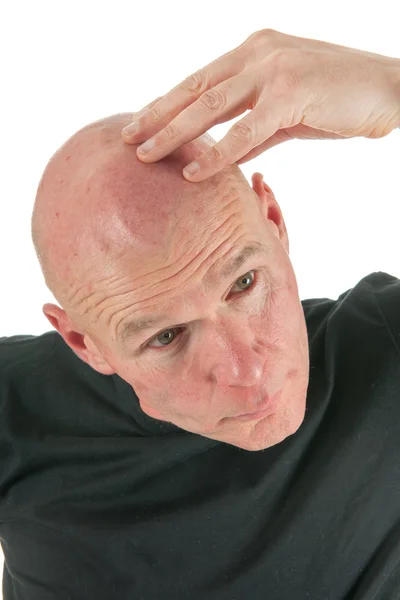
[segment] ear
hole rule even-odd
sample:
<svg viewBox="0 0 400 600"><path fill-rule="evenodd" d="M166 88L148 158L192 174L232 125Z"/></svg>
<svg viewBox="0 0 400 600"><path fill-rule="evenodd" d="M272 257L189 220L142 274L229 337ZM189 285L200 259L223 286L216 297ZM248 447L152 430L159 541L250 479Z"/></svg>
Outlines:
<svg viewBox="0 0 400 600"><path fill-rule="evenodd" d="M116 372L104 359L96 346L89 336L89 335L82 332L71 321L64 310L53 304L45 304L42 308L43 313L53 326L60 334L68 345L80 359L87 363L94 369L104 375L110 375Z"/></svg>
<svg viewBox="0 0 400 600"><path fill-rule="evenodd" d="M257 172L252 175L252 186L254 191L257 195L260 205L261 210L267 222L273 230L274 234L278 237L289 255L289 241L286 227L281 210L272 190L263 180L263 175Z"/></svg>

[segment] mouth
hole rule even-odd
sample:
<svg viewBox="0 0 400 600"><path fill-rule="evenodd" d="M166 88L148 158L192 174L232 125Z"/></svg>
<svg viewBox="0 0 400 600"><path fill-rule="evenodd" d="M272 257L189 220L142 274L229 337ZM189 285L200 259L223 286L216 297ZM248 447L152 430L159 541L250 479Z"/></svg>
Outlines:
<svg viewBox="0 0 400 600"><path fill-rule="evenodd" d="M267 416L275 411L278 402L280 398L282 390L281 390L272 397L264 401L261 409L257 411L252 413L247 413L233 418L240 420L251 420Z"/></svg>

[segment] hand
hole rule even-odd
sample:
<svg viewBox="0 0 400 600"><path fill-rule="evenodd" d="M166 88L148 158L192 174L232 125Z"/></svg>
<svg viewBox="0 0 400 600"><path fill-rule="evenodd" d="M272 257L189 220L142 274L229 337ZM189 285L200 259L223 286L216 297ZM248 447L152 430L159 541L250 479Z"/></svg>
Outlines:
<svg viewBox="0 0 400 600"><path fill-rule="evenodd" d="M253 33L243 44L191 75L165 95L152 102L139 113L139 130L134 136L128 137L123 129L122 136L125 141L137 144L150 138L154 145L147 154L141 154L138 147L137 157L145 162L156 162L182 145L200 136L213 126L238 116L247 110L251 111L233 125L224 138L199 157L199 169L194 176L184 175L190 181L202 181L233 163L241 164L278 144L291 139L340 139L361 136L372 138L384 137L400 124L400 105L396 86L400 60L320 41L292 36L268 29Z"/></svg>

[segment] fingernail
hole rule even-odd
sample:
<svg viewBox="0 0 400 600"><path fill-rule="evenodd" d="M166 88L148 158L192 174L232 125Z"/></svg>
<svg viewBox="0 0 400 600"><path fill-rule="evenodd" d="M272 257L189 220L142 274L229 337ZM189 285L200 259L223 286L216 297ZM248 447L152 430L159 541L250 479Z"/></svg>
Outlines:
<svg viewBox="0 0 400 600"><path fill-rule="evenodd" d="M193 175L199 170L200 166L198 162L193 162L191 163L185 167L184 171L183 171L185 175L189 176L189 177Z"/></svg>
<svg viewBox="0 0 400 600"><path fill-rule="evenodd" d="M138 150L141 154L145 154L147 153L154 148L155 144L155 143L154 139L150 139L145 142L145 143L140 146L139 146Z"/></svg>
<svg viewBox="0 0 400 600"><path fill-rule="evenodd" d="M133 137L139 130L139 125L137 121L135 121L130 124L122 130L123 134L127 137Z"/></svg>

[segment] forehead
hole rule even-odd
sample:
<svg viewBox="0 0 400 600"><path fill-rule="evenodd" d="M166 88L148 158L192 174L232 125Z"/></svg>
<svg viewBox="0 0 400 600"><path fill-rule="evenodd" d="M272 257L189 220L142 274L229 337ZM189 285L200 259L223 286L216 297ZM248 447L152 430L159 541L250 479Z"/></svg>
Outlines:
<svg viewBox="0 0 400 600"><path fill-rule="evenodd" d="M249 202L249 196L254 196L253 190L236 165L236 170L231 167L202 182L195 183L186 181L182 174L182 170L186 163L170 156L156 163L143 163L137 159L133 147L124 144L117 156L111 159L107 158L93 184L97 187L94 191L96 198L102 197L102 205L108 214L107 208L128 224L134 234L140 237L142 232L149 242L148 236L156 236L158 232L166 233L177 230L179 225L202 221L205 225L210 222L232 203L232 199L236 199L235 211L241 207L245 212Z"/></svg>
<svg viewBox="0 0 400 600"><path fill-rule="evenodd" d="M243 227L249 232L254 230L255 220L259 220L258 211L252 210L257 204L254 193L246 181L246 186L234 185L232 178L224 183L212 181L206 189L186 181L188 188L171 188L171 176L164 180L159 176L156 180L142 181L140 186L132 181L125 181L123 188L114 189L105 196L103 204L108 208L97 212L95 221L98 225L96 239L100 257L102 261L116 260L121 268L130 270L134 264L136 277L146 277L147 273L158 270L161 265L170 265L184 262L183 256L195 256L202 248L206 251L228 235L229 228ZM115 204L110 202L109 194L118 196L119 201Z"/></svg>

